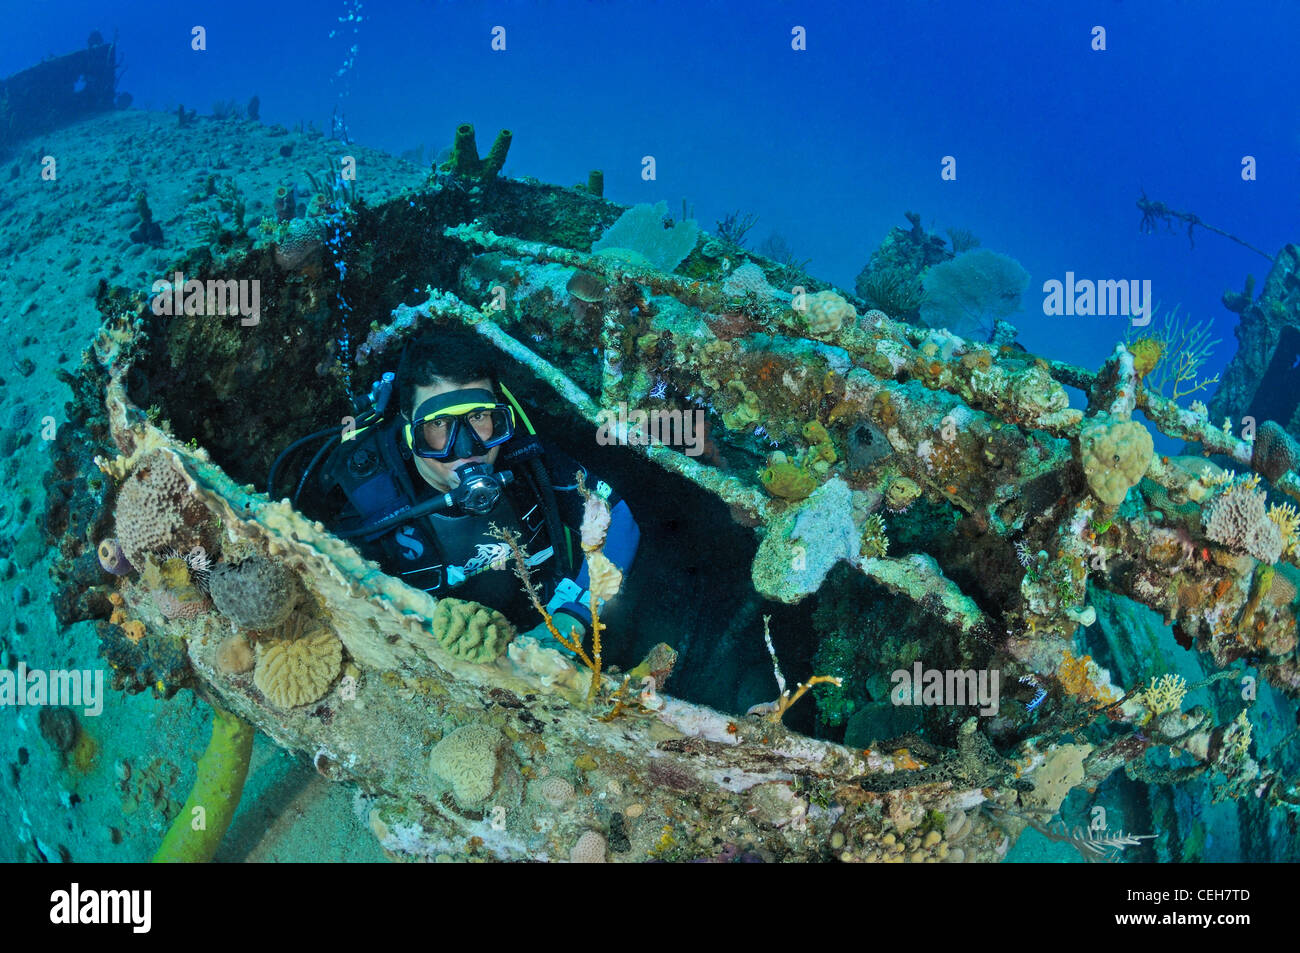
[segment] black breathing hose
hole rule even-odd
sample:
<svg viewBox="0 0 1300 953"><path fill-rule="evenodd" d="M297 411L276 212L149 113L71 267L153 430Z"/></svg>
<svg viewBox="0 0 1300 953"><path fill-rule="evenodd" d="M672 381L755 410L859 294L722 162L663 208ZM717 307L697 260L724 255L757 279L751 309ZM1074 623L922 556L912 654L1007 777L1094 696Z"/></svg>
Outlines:
<svg viewBox="0 0 1300 953"><path fill-rule="evenodd" d="M313 440L330 435L335 435L341 433L343 426L326 428L298 439L292 443L279 454L271 467L267 483L267 495L274 500L274 483L277 472L288 456L300 447Z"/></svg>

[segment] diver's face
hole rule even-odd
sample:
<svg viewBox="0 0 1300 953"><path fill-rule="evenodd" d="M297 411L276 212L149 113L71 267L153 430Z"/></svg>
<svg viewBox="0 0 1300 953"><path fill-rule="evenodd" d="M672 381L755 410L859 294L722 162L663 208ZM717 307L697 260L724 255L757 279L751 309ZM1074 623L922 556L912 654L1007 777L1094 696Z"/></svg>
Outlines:
<svg viewBox="0 0 1300 953"><path fill-rule="evenodd" d="M415 466L427 483L439 492L447 492L458 486L460 481L453 470L468 463L482 463L495 464L501 447L492 447L486 454L443 461L414 456ZM452 391L470 389L482 389L494 392L490 381L483 379L460 383L452 382L436 377L432 384L415 388L414 408L419 408L427 400ZM404 411L404 415L409 421L409 415Z"/></svg>

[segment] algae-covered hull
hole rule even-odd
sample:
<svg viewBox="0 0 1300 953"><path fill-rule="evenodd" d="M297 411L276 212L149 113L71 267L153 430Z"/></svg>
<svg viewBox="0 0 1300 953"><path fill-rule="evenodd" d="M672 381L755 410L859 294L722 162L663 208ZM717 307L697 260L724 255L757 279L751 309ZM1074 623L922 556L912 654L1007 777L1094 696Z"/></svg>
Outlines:
<svg viewBox="0 0 1300 953"><path fill-rule="evenodd" d="M75 379L71 418L92 441L58 438L50 533L62 536L60 619L94 618L119 688L170 694L187 687L312 761L326 778L357 784L382 847L401 858L692 859L747 852L768 859L999 860L1026 824L1052 815L1073 785L1097 783L1123 764L1141 773L1148 747L1177 748L1189 758L1188 776L1214 770L1232 793L1254 787L1287 804L1295 787L1249 755L1249 730L1198 708L1184 712L1072 655L1068 636L1097 616L1088 604L1089 584L1158 608L1220 665L1251 655L1280 688L1295 694L1294 624L1260 559L1206 536L1198 506L1221 494L1252 491L1156 456L1135 408L1167 432L1250 464L1251 448L1142 389L1132 355L1121 346L1099 375L898 322L800 274L704 236L673 272L642 258L591 253L591 236L618 219L618 208L586 192L508 181L478 168L473 189L444 172L417 194L370 208L337 195L310 225L216 259L181 262L176 271L258 283L262 309L253 323L228 315L160 315L154 301L101 287L105 326ZM347 417L347 398L390 362L408 334L446 322L471 326L511 358L553 414L595 428L622 404L701 414L714 452L755 463L730 469L645 438L624 421L613 429L647 470L672 473L725 504L760 537L750 576L760 596L796 604L848 566L928 620L955 668L1000 671L1003 683L1055 698L1069 715L1030 724L1023 702L984 730L972 718L953 721L946 749L913 737L856 749L791 733L780 722L790 695L747 717L718 711L663 693L671 665L598 676L521 636L492 661L472 661L448 636L446 607L388 575L285 500L271 500L250 482L298 435ZM886 526L918 506L962 521L952 537L890 549ZM1089 722L1115 724L1108 740L1076 745L1074 732ZM1070 409L1064 385L1085 389L1088 408ZM1296 476L1274 481L1294 496Z"/></svg>

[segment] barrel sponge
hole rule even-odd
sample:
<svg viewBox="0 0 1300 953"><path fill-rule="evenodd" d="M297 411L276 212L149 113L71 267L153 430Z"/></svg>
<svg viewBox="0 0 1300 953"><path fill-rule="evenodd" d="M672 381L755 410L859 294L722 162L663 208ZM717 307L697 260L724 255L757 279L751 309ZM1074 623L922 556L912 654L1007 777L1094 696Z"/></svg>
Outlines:
<svg viewBox="0 0 1300 953"><path fill-rule="evenodd" d="M505 740L501 733L488 725L473 723L455 729L434 746L430 760L430 769L432 777L450 786L455 800L462 808L471 809L481 805L492 795L498 769L498 754Z"/></svg>
<svg viewBox="0 0 1300 953"><path fill-rule="evenodd" d="M1237 484L1215 497L1205 509L1203 516L1206 532L1210 539L1240 553L1246 553L1266 564L1273 564L1280 559L1283 547L1282 535L1278 524L1268 518L1265 506L1266 494L1263 490L1243 484Z"/></svg>
<svg viewBox="0 0 1300 953"><path fill-rule="evenodd" d="M300 591L294 575L279 563L257 553L236 564L220 564L213 570L209 579L209 591L218 610L237 625L244 628L261 629L273 628L285 622L295 607Z"/></svg>
<svg viewBox="0 0 1300 953"><path fill-rule="evenodd" d="M434 608L432 626L434 634L440 644L456 658L479 663L491 662L501 656L516 633L514 626L498 611L474 602L442 597Z"/></svg>
<svg viewBox="0 0 1300 953"><path fill-rule="evenodd" d="M296 639L279 640L264 646L259 644L253 682L271 704L283 710L315 702L324 696L342 668L342 643L328 628L319 627Z"/></svg>
<svg viewBox="0 0 1300 953"><path fill-rule="evenodd" d="M142 462L122 484L115 507L115 534L122 551L131 564L137 567L145 566L145 555L171 549L186 552L204 544L204 527L211 524L212 515L200 500L189 492L183 475L161 456L155 454Z"/></svg>
<svg viewBox="0 0 1300 953"><path fill-rule="evenodd" d="M1252 467L1274 483L1290 470L1300 469L1300 445L1280 424L1270 420L1259 425L1252 448Z"/></svg>
<svg viewBox="0 0 1300 953"><path fill-rule="evenodd" d="M1113 505L1122 503L1129 489L1137 484L1146 473L1154 451L1154 444L1151 435L1141 423L1134 421L1111 422L1107 419L1100 419L1084 429L1080 437L1080 448L1083 467L1089 486L1096 497L1102 502Z"/></svg>

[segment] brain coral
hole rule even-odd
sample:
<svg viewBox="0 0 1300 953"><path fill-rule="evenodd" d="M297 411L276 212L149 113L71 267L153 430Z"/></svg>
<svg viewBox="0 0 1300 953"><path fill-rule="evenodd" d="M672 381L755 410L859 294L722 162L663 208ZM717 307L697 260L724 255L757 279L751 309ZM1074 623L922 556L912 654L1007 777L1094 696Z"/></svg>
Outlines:
<svg viewBox="0 0 1300 953"><path fill-rule="evenodd" d="M1154 451L1154 443L1149 433L1141 423L1134 421L1112 423L1105 419L1100 419L1084 429L1080 437L1080 447L1083 466L1089 486L1098 499L1107 504L1116 505L1122 503L1129 489L1137 484L1146 472Z"/></svg>
<svg viewBox="0 0 1300 953"><path fill-rule="evenodd" d="M282 710L314 702L323 697L342 667L342 643L329 629L321 627L298 639L277 641L264 648L259 646L253 683L271 703Z"/></svg>
<svg viewBox="0 0 1300 953"><path fill-rule="evenodd" d="M1283 545L1282 534L1277 524L1268 518L1265 508L1265 491L1244 485L1235 485L1214 498L1202 515L1208 537L1238 552L1244 552L1267 564L1276 563L1281 556Z"/></svg>
<svg viewBox="0 0 1300 953"><path fill-rule="evenodd" d="M128 561L136 567L145 566L145 555L168 549L187 551L206 544L207 551L215 551L215 540L204 538L204 530L211 522L211 514L199 500L189 493L184 477L160 455L153 455L142 462L122 484L115 507L116 539Z"/></svg>
<svg viewBox="0 0 1300 953"><path fill-rule="evenodd" d="M209 579L209 592L218 610L240 627L258 629L272 628L286 622L294 607L300 591L293 574L280 564L257 553L236 564L220 564L213 570Z"/></svg>
<svg viewBox="0 0 1300 953"><path fill-rule="evenodd" d="M1283 427L1270 419L1259 426L1252 448L1252 467L1275 483L1283 475L1290 470L1300 469L1300 446Z"/></svg>
<svg viewBox="0 0 1300 953"><path fill-rule="evenodd" d="M503 653L515 634L515 628L501 613L477 603L450 598L441 598L435 606L432 623L433 632L439 643L458 659L481 663L493 661Z"/></svg>
<svg viewBox="0 0 1300 953"><path fill-rule="evenodd" d="M504 736L494 728L480 723L472 723L454 730L434 746L430 760L430 770L434 778L450 786L455 800L461 807L469 809L479 806L491 796L494 787L498 765L498 753L504 741Z"/></svg>

